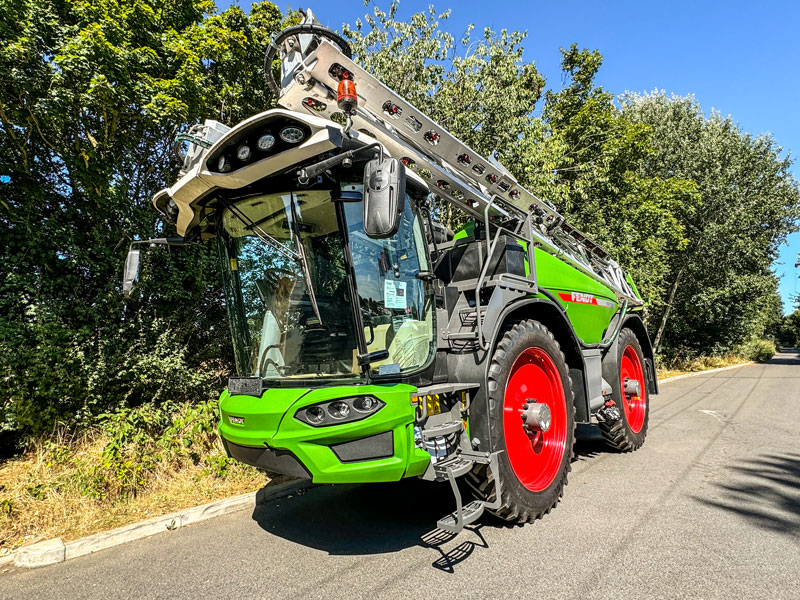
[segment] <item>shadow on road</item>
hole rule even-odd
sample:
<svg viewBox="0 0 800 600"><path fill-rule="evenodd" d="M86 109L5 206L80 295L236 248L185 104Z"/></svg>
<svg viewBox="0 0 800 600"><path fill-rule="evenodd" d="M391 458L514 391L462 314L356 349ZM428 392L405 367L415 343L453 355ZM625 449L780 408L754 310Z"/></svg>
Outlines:
<svg viewBox="0 0 800 600"><path fill-rule="evenodd" d="M335 555L356 555L388 553L416 546L434 549L439 555L431 566L453 574L455 566L469 558L477 548L489 548L480 531L482 527L513 527L486 512L477 526L469 526L457 536L435 529L435 522L456 507L449 484L410 479L393 483L323 486L312 488L305 493L256 507L252 517L264 531L291 541ZM596 428L579 426L575 460L587 460L608 450ZM459 542L456 546L446 550L448 542ZM468 491L463 489L463 499L468 502Z"/></svg>
<svg viewBox="0 0 800 600"><path fill-rule="evenodd" d="M721 493L721 498L712 500L695 496L696 501L748 519L761 528L800 539L800 454L792 453L783 454L766 454L745 461L740 465L728 467L732 477L729 482L715 484Z"/></svg>
<svg viewBox="0 0 800 600"><path fill-rule="evenodd" d="M605 442L598 426L591 424L578 424L576 430L576 441L574 447L574 453L573 462L583 461L587 461L601 454L616 453L617 451L608 446Z"/></svg>
<svg viewBox="0 0 800 600"><path fill-rule="evenodd" d="M355 555L389 553L415 546L431 548L439 555L431 565L435 568L452 573L453 567L467 559L477 547L489 548L480 531L480 526L467 528L458 537L434 528L436 521L456 507L449 485L410 479L392 483L324 486L309 489L305 494L294 496L256 507L252 517L265 531L291 541L335 555ZM457 538L460 543L448 551L443 546Z"/></svg>
<svg viewBox="0 0 800 600"><path fill-rule="evenodd" d="M787 365L800 366L800 349L794 348L785 348L780 350L774 357L764 364L777 365Z"/></svg>

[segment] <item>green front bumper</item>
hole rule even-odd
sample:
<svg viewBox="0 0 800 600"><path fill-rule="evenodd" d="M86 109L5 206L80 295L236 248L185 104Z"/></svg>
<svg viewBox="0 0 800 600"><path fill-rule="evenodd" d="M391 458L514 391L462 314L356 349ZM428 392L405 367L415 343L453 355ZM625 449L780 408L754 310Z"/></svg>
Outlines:
<svg viewBox="0 0 800 600"><path fill-rule="evenodd" d="M252 464L294 475L301 474L292 466L295 462L317 483L350 483L395 481L403 477L421 475L431 459L428 453L414 446L415 407L410 403L410 396L417 391L413 386L397 384L389 386L347 386L313 389L274 388L266 390L260 398L241 395L231 396L226 389L220 397L221 418L219 431L231 456ZM294 417L298 410L323 401L368 394L381 400L386 404L375 413L359 421L323 427L313 427ZM243 419L243 425L231 422L231 416ZM369 456L371 447L377 448L377 457Z"/></svg>

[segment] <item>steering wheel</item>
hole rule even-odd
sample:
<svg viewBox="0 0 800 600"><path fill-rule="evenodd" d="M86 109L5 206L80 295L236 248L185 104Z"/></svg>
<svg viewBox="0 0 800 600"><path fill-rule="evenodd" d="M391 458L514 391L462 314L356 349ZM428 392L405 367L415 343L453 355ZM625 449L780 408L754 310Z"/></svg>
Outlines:
<svg viewBox="0 0 800 600"><path fill-rule="evenodd" d="M291 36L303 34L314 34L327 39L335 43L347 58L352 58L352 51L348 42L334 31L329 28L317 24L307 23L288 27L279 33L270 43L265 53L264 60L264 72L268 87L272 93L276 98L280 98L280 88L275 80L272 65L280 49L281 44Z"/></svg>

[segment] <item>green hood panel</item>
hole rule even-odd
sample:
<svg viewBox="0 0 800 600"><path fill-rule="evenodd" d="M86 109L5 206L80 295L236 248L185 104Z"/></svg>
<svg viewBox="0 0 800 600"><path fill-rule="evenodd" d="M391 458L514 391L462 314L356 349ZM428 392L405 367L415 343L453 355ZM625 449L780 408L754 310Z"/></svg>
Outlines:
<svg viewBox="0 0 800 600"><path fill-rule="evenodd" d="M404 476L420 475L431 460L426 451L415 448L414 437L415 408L410 401L410 396L416 392L416 387L402 384L382 385L341 386L313 389L295 389L277 388L267 389L260 398L249 396L231 396L225 391L220 398L220 434L228 441L245 446L264 447L292 452L312 475L314 481L321 483L348 483L397 480ZM316 403L360 395L372 395L386 404L375 413L359 421L323 427L314 427L294 417L298 411ZM393 453L391 457L352 463L341 462L330 446L379 434L392 431ZM243 418L244 424L231 423L231 416Z"/></svg>
<svg viewBox="0 0 800 600"><path fill-rule="evenodd" d="M261 398L242 395L231 396L227 390L222 393L220 400L221 423L220 427L231 434L224 436L235 442L246 445L263 445L266 440L272 438L278 430L281 421L289 408L310 390L301 388L273 388L265 391ZM240 417L244 419L244 425L231 423L230 416Z"/></svg>

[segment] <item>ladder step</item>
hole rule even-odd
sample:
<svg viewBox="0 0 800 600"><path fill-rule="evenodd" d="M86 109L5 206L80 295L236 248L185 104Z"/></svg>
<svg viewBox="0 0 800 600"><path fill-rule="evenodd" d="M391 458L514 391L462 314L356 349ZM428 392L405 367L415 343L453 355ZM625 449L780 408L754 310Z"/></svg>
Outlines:
<svg viewBox="0 0 800 600"><path fill-rule="evenodd" d="M474 463L470 460L457 456L437 463L434 467L435 473L443 479L452 475L453 478L457 478L467 473L471 470Z"/></svg>
<svg viewBox="0 0 800 600"><path fill-rule="evenodd" d="M485 505L484 501L475 500L462 507L462 526L475 522L483 514ZM458 522L458 516L456 512L453 512L438 521L437 526L441 529L448 531L456 531Z"/></svg>
<svg viewBox="0 0 800 600"><path fill-rule="evenodd" d="M476 312L476 307L472 306L471 306L459 309L459 313L463 315L469 315L474 316ZM485 306L481 306L480 308L481 312L485 312L487 307Z"/></svg>
<svg viewBox="0 0 800 600"><path fill-rule="evenodd" d="M427 427L421 431L422 437L428 439L447 435L458 432L463 430L463 422L459 420L460 421L451 421Z"/></svg>
<svg viewBox="0 0 800 600"><path fill-rule="evenodd" d="M445 336L449 340L477 340L477 332L463 332L461 333L449 333Z"/></svg>

